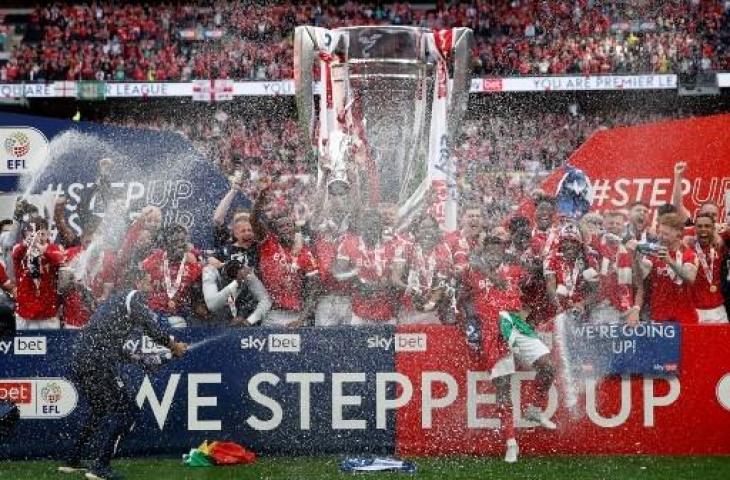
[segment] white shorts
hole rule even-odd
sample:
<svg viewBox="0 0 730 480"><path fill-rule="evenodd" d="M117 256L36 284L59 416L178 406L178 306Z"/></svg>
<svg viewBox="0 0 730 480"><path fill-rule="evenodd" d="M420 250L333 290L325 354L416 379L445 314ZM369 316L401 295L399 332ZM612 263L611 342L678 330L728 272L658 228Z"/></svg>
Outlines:
<svg viewBox="0 0 730 480"><path fill-rule="evenodd" d="M351 299L344 295L333 295L321 296L317 304L315 314L315 326L322 326L326 327L330 326L347 325L351 325L352 314Z"/></svg>
<svg viewBox="0 0 730 480"><path fill-rule="evenodd" d="M286 310L270 310L264 318L262 322L262 326L271 327L282 327L286 326L291 323L297 321L299 317L299 312Z"/></svg>
<svg viewBox="0 0 730 480"><path fill-rule="evenodd" d="M56 329L60 329L60 319L57 317L35 320L24 319L24 318L16 314L16 330L33 330Z"/></svg>
<svg viewBox="0 0 730 480"><path fill-rule="evenodd" d="M712 309L697 309L697 313L699 318L699 324L719 324L728 323L728 317L727 312L724 305L722 305Z"/></svg>
<svg viewBox="0 0 730 480"><path fill-rule="evenodd" d="M530 367L540 358L551 353L548 347L538 338L528 336L518 331L515 331L515 342L509 353L496 362L491 371L491 377L496 378L512 374L516 372L515 360L524 365Z"/></svg>
<svg viewBox="0 0 730 480"><path fill-rule="evenodd" d="M355 326L368 326L391 325L396 325L396 319L384 320L376 320L366 319L359 317L353 313L351 323L350 325Z"/></svg>
<svg viewBox="0 0 730 480"><path fill-rule="evenodd" d="M400 313L398 320L398 324L405 325L413 325L417 324L422 325L426 325L441 324L440 318L437 311L420 312L418 311L405 311L405 310Z"/></svg>

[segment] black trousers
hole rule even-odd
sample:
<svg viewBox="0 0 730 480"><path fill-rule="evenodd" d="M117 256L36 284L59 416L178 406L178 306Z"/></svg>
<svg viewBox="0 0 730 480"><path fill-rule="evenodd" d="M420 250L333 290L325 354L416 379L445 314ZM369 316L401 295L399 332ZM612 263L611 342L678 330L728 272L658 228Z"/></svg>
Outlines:
<svg viewBox="0 0 730 480"><path fill-rule="evenodd" d="M138 410L134 402L132 393L119 377L118 368L104 365L96 365L95 368L72 368L71 378L81 394L85 396L89 405L89 412L77 437L74 445L67 458L68 463L77 464L84 458L95 458L95 468L107 469L118 443L134 422ZM93 445L98 446L98 450L94 454L88 450L93 440Z"/></svg>

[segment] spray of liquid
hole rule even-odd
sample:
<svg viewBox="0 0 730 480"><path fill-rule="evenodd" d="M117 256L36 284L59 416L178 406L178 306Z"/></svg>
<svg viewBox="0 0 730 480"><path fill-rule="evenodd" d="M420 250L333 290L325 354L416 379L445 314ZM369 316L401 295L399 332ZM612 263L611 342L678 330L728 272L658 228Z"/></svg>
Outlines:
<svg viewBox="0 0 730 480"><path fill-rule="evenodd" d="M231 335L231 332L225 332L218 335L204 339L200 341L192 343L189 345L187 350L188 352L196 350L201 347L206 345L220 340L226 337Z"/></svg>

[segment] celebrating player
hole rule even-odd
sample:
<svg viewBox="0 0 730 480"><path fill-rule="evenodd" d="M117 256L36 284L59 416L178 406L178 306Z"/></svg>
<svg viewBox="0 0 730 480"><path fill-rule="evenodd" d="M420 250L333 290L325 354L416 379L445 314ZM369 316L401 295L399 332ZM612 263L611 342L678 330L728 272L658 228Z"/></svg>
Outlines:
<svg viewBox="0 0 730 480"><path fill-rule="evenodd" d="M696 324L698 319L690 286L695 282L698 270L696 253L692 250L684 247L681 241L683 232L684 222L681 216L675 213L671 213L659 217L659 247L654 254L642 255L640 263L645 281L651 284L650 294L651 316L652 321L676 321L689 324Z"/></svg>
<svg viewBox="0 0 730 480"><path fill-rule="evenodd" d="M721 261L727 254L724 242L715 245L715 217L708 213L699 213L695 220L696 237L692 245L697 258L698 273L691 287L692 294L700 323L728 323L728 317L725 308L725 301L721 289Z"/></svg>
<svg viewBox="0 0 730 480"><path fill-rule="evenodd" d="M572 372L573 368L568 358L567 331L572 324L585 318L588 306L594 304L598 278L596 267L596 259L586 253L580 231L576 225L568 223L561 227L558 238L558 247L546 260L544 270L547 286L548 296L557 313L552 325L554 344L558 355L564 404L573 410L578 404L578 390Z"/></svg>
<svg viewBox="0 0 730 480"><path fill-rule="evenodd" d="M394 259L386 249L382 240L382 222L380 214L374 209L365 209L359 213L355 231L344 235L338 248L337 261L335 267L335 275L338 280L348 282L352 288L352 325L395 324L397 311L396 297L390 283L391 266Z"/></svg>
<svg viewBox="0 0 730 480"><path fill-rule="evenodd" d="M463 291L467 325L467 338L471 346L482 353L497 393L497 401L501 423L501 431L506 444L505 462L513 463L517 461L518 447L515 436L513 412L510 389L511 377L515 372L515 358L521 363L537 370L537 395L534 404L528 405L524 418L537 422L545 428L555 429L556 425L543 413L548 391L554 378L554 370L550 358L550 351L538 337L533 328L527 324L519 287L522 267L504 263L505 246L501 238L489 235L485 237L482 247L475 250L470 257L470 262L463 276Z"/></svg>
<svg viewBox="0 0 730 480"><path fill-rule="evenodd" d="M393 284L404 291L400 314L399 323L408 324L435 324L454 316L456 305L456 294L453 276L454 268L452 254L447 243L443 241L437 220L427 215L418 225L416 231L416 244L407 248L400 248L394 261L391 279Z"/></svg>

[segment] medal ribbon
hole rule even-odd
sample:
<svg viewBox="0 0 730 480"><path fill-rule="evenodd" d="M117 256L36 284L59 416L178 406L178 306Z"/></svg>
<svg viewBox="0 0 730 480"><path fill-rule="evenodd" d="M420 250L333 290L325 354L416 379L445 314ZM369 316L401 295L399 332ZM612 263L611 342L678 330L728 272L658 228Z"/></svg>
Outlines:
<svg viewBox="0 0 730 480"><path fill-rule="evenodd" d="M699 244L699 242L695 242L695 247L696 253L700 263L705 272L705 276L710 286L714 285L713 284L714 272L714 265L715 259L717 255L714 247L710 247L710 263L708 266L707 256L702 248Z"/></svg>
<svg viewBox="0 0 730 480"><path fill-rule="evenodd" d="M169 262L167 256L167 252L165 252L165 257L163 261L163 272L166 292L168 299L172 301L179 289L181 285L187 258L187 254L183 255L183 258L177 272L175 283L171 285L171 279L169 267Z"/></svg>

